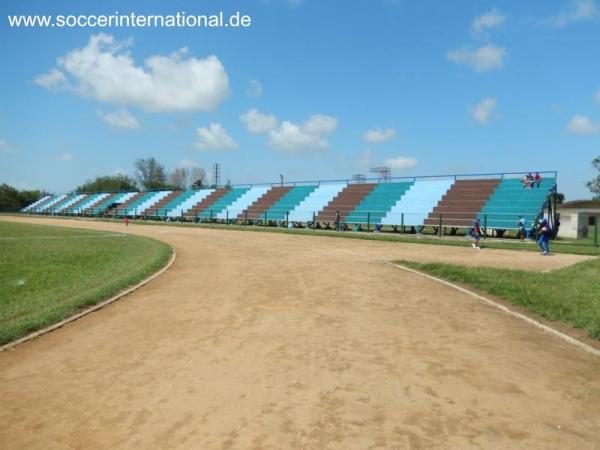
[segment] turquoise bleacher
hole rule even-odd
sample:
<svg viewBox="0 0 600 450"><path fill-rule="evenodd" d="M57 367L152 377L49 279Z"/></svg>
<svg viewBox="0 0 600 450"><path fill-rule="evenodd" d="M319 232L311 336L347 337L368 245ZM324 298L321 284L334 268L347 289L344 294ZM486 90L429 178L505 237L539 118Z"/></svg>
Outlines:
<svg viewBox="0 0 600 450"><path fill-rule="evenodd" d="M126 197L131 193L127 192L123 192L115 195L114 197L110 195L101 203L94 208L93 214L97 214L101 213L107 209L111 204L115 203L119 203L124 198Z"/></svg>
<svg viewBox="0 0 600 450"><path fill-rule="evenodd" d="M523 216L527 224L537 220L544 207L545 203L555 184L555 178L543 178L540 187L534 187L530 189L524 188L520 179L505 179L501 181L480 212L480 217L484 222L488 228L501 229L518 229L519 216Z"/></svg>
<svg viewBox="0 0 600 450"><path fill-rule="evenodd" d="M356 207L345 219L345 223L364 223L379 224L382 219L412 186L414 182L389 183L379 183Z"/></svg>
<svg viewBox="0 0 600 450"><path fill-rule="evenodd" d="M229 205L230 205L249 190L251 188L244 187L242 188L234 188L232 189L208 207L197 215L197 217L202 218L210 218L212 213L212 217L216 217L220 213L226 210Z"/></svg>
<svg viewBox="0 0 600 450"><path fill-rule="evenodd" d="M315 185L304 185L302 186L295 186L291 189L282 197L277 201L267 210L266 215L269 220L279 220L281 221L286 219L286 213L292 210L318 187Z"/></svg>
<svg viewBox="0 0 600 450"><path fill-rule="evenodd" d="M186 190L181 192L181 194L176 197L162 207L158 213L163 216L166 216L171 210L175 209L191 197L198 191L195 190Z"/></svg>
<svg viewBox="0 0 600 450"><path fill-rule="evenodd" d="M143 211L137 211L137 208L143 203L144 203L157 193L154 191L148 191L132 202L124 208L117 208L117 215L120 216L130 215L140 213Z"/></svg>

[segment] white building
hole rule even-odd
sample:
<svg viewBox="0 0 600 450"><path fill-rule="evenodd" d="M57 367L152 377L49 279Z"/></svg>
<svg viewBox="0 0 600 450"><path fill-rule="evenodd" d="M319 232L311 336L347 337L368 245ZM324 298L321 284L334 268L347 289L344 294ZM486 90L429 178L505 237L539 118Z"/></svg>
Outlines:
<svg viewBox="0 0 600 450"><path fill-rule="evenodd" d="M594 227L600 223L600 200L576 200L557 205L557 211L560 216L560 224L559 237L580 238L592 237L594 232Z"/></svg>

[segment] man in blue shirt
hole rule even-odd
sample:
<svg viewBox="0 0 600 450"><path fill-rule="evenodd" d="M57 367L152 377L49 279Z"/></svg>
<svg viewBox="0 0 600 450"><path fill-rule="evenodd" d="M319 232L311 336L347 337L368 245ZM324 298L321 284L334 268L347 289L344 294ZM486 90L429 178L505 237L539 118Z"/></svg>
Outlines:
<svg viewBox="0 0 600 450"><path fill-rule="evenodd" d="M550 226L546 218L542 218L540 221L539 236L537 242L540 247L543 256L547 256L549 253L549 242L552 231Z"/></svg>

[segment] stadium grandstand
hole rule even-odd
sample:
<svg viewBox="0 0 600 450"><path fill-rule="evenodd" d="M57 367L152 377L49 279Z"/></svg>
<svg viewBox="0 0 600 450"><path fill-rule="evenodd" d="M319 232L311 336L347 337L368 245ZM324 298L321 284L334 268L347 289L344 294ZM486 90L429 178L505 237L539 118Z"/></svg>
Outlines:
<svg viewBox="0 0 600 450"><path fill-rule="evenodd" d="M280 226L370 230L388 228L398 231L407 227L421 231L425 227L432 227L437 232L449 228L454 231L470 227L475 219L480 219L484 228L496 230L518 230L521 217L530 225L544 215L552 219L556 206L557 171L544 171L540 183L526 187L521 180L523 173L465 174L358 180L333 180L245 185L193 190L166 190L53 195L44 197L23 209L22 213L33 214L102 217L118 217Z"/></svg>

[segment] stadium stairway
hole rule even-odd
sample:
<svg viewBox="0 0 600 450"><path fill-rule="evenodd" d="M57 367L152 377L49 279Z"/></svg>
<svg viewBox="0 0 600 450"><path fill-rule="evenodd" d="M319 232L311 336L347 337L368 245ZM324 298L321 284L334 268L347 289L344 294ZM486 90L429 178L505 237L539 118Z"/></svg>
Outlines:
<svg viewBox="0 0 600 450"><path fill-rule="evenodd" d="M356 207L345 219L345 223L356 223L363 224L370 223L375 225L380 224L381 220L402 197L414 182L410 182L390 183L379 183Z"/></svg>
<svg viewBox="0 0 600 450"><path fill-rule="evenodd" d="M141 215L146 216L166 216L166 206L171 202L188 191L182 190L174 190L169 192L168 194L149 207L142 212Z"/></svg>
<svg viewBox="0 0 600 450"><path fill-rule="evenodd" d="M275 203L288 193L293 188L290 186L277 186L270 189L250 205L238 215L239 220L245 218L252 219L263 219L265 216L265 212Z"/></svg>
<svg viewBox="0 0 600 450"><path fill-rule="evenodd" d="M295 186L292 188L278 200L266 211L267 217L269 220L282 221L286 219L286 214L291 211L310 194L318 187L315 185L308 185L304 186Z"/></svg>
<svg viewBox="0 0 600 450"><path fill-rule="evenodd" d="M120 192L122 193L117 193L112 196L107 197L96 206L92 208L90 208L90 212L94 214L98 214L102 213L107 210L110 206L114 204L123 205L133 198L138 196L141 192Z"/></svg>
<svg viewBox="0 0 600 450"><path fill-rule="evenodd" d="M231 203L223 210L216 215L217 220L218 219L236 218L238 216L252 204L268 192L272 188L269 186L258 186L250 188Z"/></svg>
<svg viewBox="0 0 600 450"><path fill-rule="evenodd" d="M321 184L313 191L292 210L289 212L289 221L296 222L307 222L312 221L317 214L337 195L348 185L345 183L336 183L334 184Z"/></svg>
<svg viewBox="0 0 600 450"><path fill-rule="evenodd" d="M470 227L477 216L500 182L500 179L478 179L474 180L457 180L429 214L425 221L425 225L434 226L439 226L441 214L442 226L465 228Z"/></svg>
<svg viewBox="0 0 600 450"><path fill-rule="evenodd" d="M320 211L316 217L316 222L334 222L339 211L340 221L344 222L347 215L354 210L357 206L377 185L372 183L365 183L361 184L349 184L340 192Z"/></svg>
<svg viewBox="0 0 600 450"><path fill-rule="evenodd" d="M96 195L97 194L82 194L81 198L64 208L63 213L71 214L76 213L80 210L79 209L80 205L84 203L90 199L90 197L92 197Z"/></svg>
<svg viewBox="0 0 600 450"><path fill-rule="evenodd" d="M69 198L62 202L62 204L55 208L55 212L62 213L66 212L67 210L72 204L77 203L87 197L87 194L76 194L69 196Z"/></svg>
<svg viewBox="0 0 600 450"><path fill-rule="evenodd" d="M202 198L184 212L184 216L188 218L194 218L196 217L229 192L229 189L223 188L218 188L210 191L209 195Z"/></svg>
<svg viewBox="0 0 600 450"><path fill-rule="evenodd" d="M523 216L527 225L537 220L555 184L555 178L546 178L542 180L539 188L525 189L520 179L505 179L501 181L481 210L480 215L485 221L488 228L501 229L518 229L518 223L520 216Z"/></svg>
<svg viewBox="0 0 600 450"><path fill-rule="evenodd" d="M222 212L226 215L226 208L230 205L249 190L249 188L235 188L231 189L226 189L226 192L215 201L202 211L198 212L197 217L202 218L217 218L218 214Z"/></svg>
<svg viewBox="0 0 600 450"><path fill-rule="evenodd" d="M62 195L54 196L49 202L40 207L39 212L51 212L54 207L59 204L67 198L67 197L66 193Z"/></svg>
<svg viewBox="0 0 600 450"><path fill-rule="evenodd" d="M172 217L179 217L186 214L186 211L200 203L206 198L211 196L214 191L213 189L204 189L202 190L192 191L187 191L186 194L179 197L166 207L168 209L167 216Z"/></svg>
<svg viewBox="0 0 600 450"><path fill-rule="evenodd" d="M39 206L46 202L53 197L49 195L42 197L33 203L27 206L20 211L23 212L32 212Z"/></svg>
<svg viewBox="0 0 600 450"><path fill-rule="evenodd" d="M153 191L148 194L151 194L144 199L144 200L139 202L134 208L134 214L138 216L143 216L145 211L157 203L161 200L169 195L173 191L169 190L164 190L162 191Z"/></svg>
<svg viewBox="0 0 600 450"><path fill-rule="evenodd" d="M144 191L139 191L141 192L137 192L132 196L123 202L117 207L115 211L111 211L111 215L121 216L130 215L138 204L146 200L152 193Z"/></svg>
<svg viewBox="0 0 600 450"><path fill-rule="evenodd" d="M422 226L429 213L430 213L442 197L451 187L455 181L443 179L441 180L417 180L402 197L381 220L381 224L388 225L397 225Z"/></svg>

